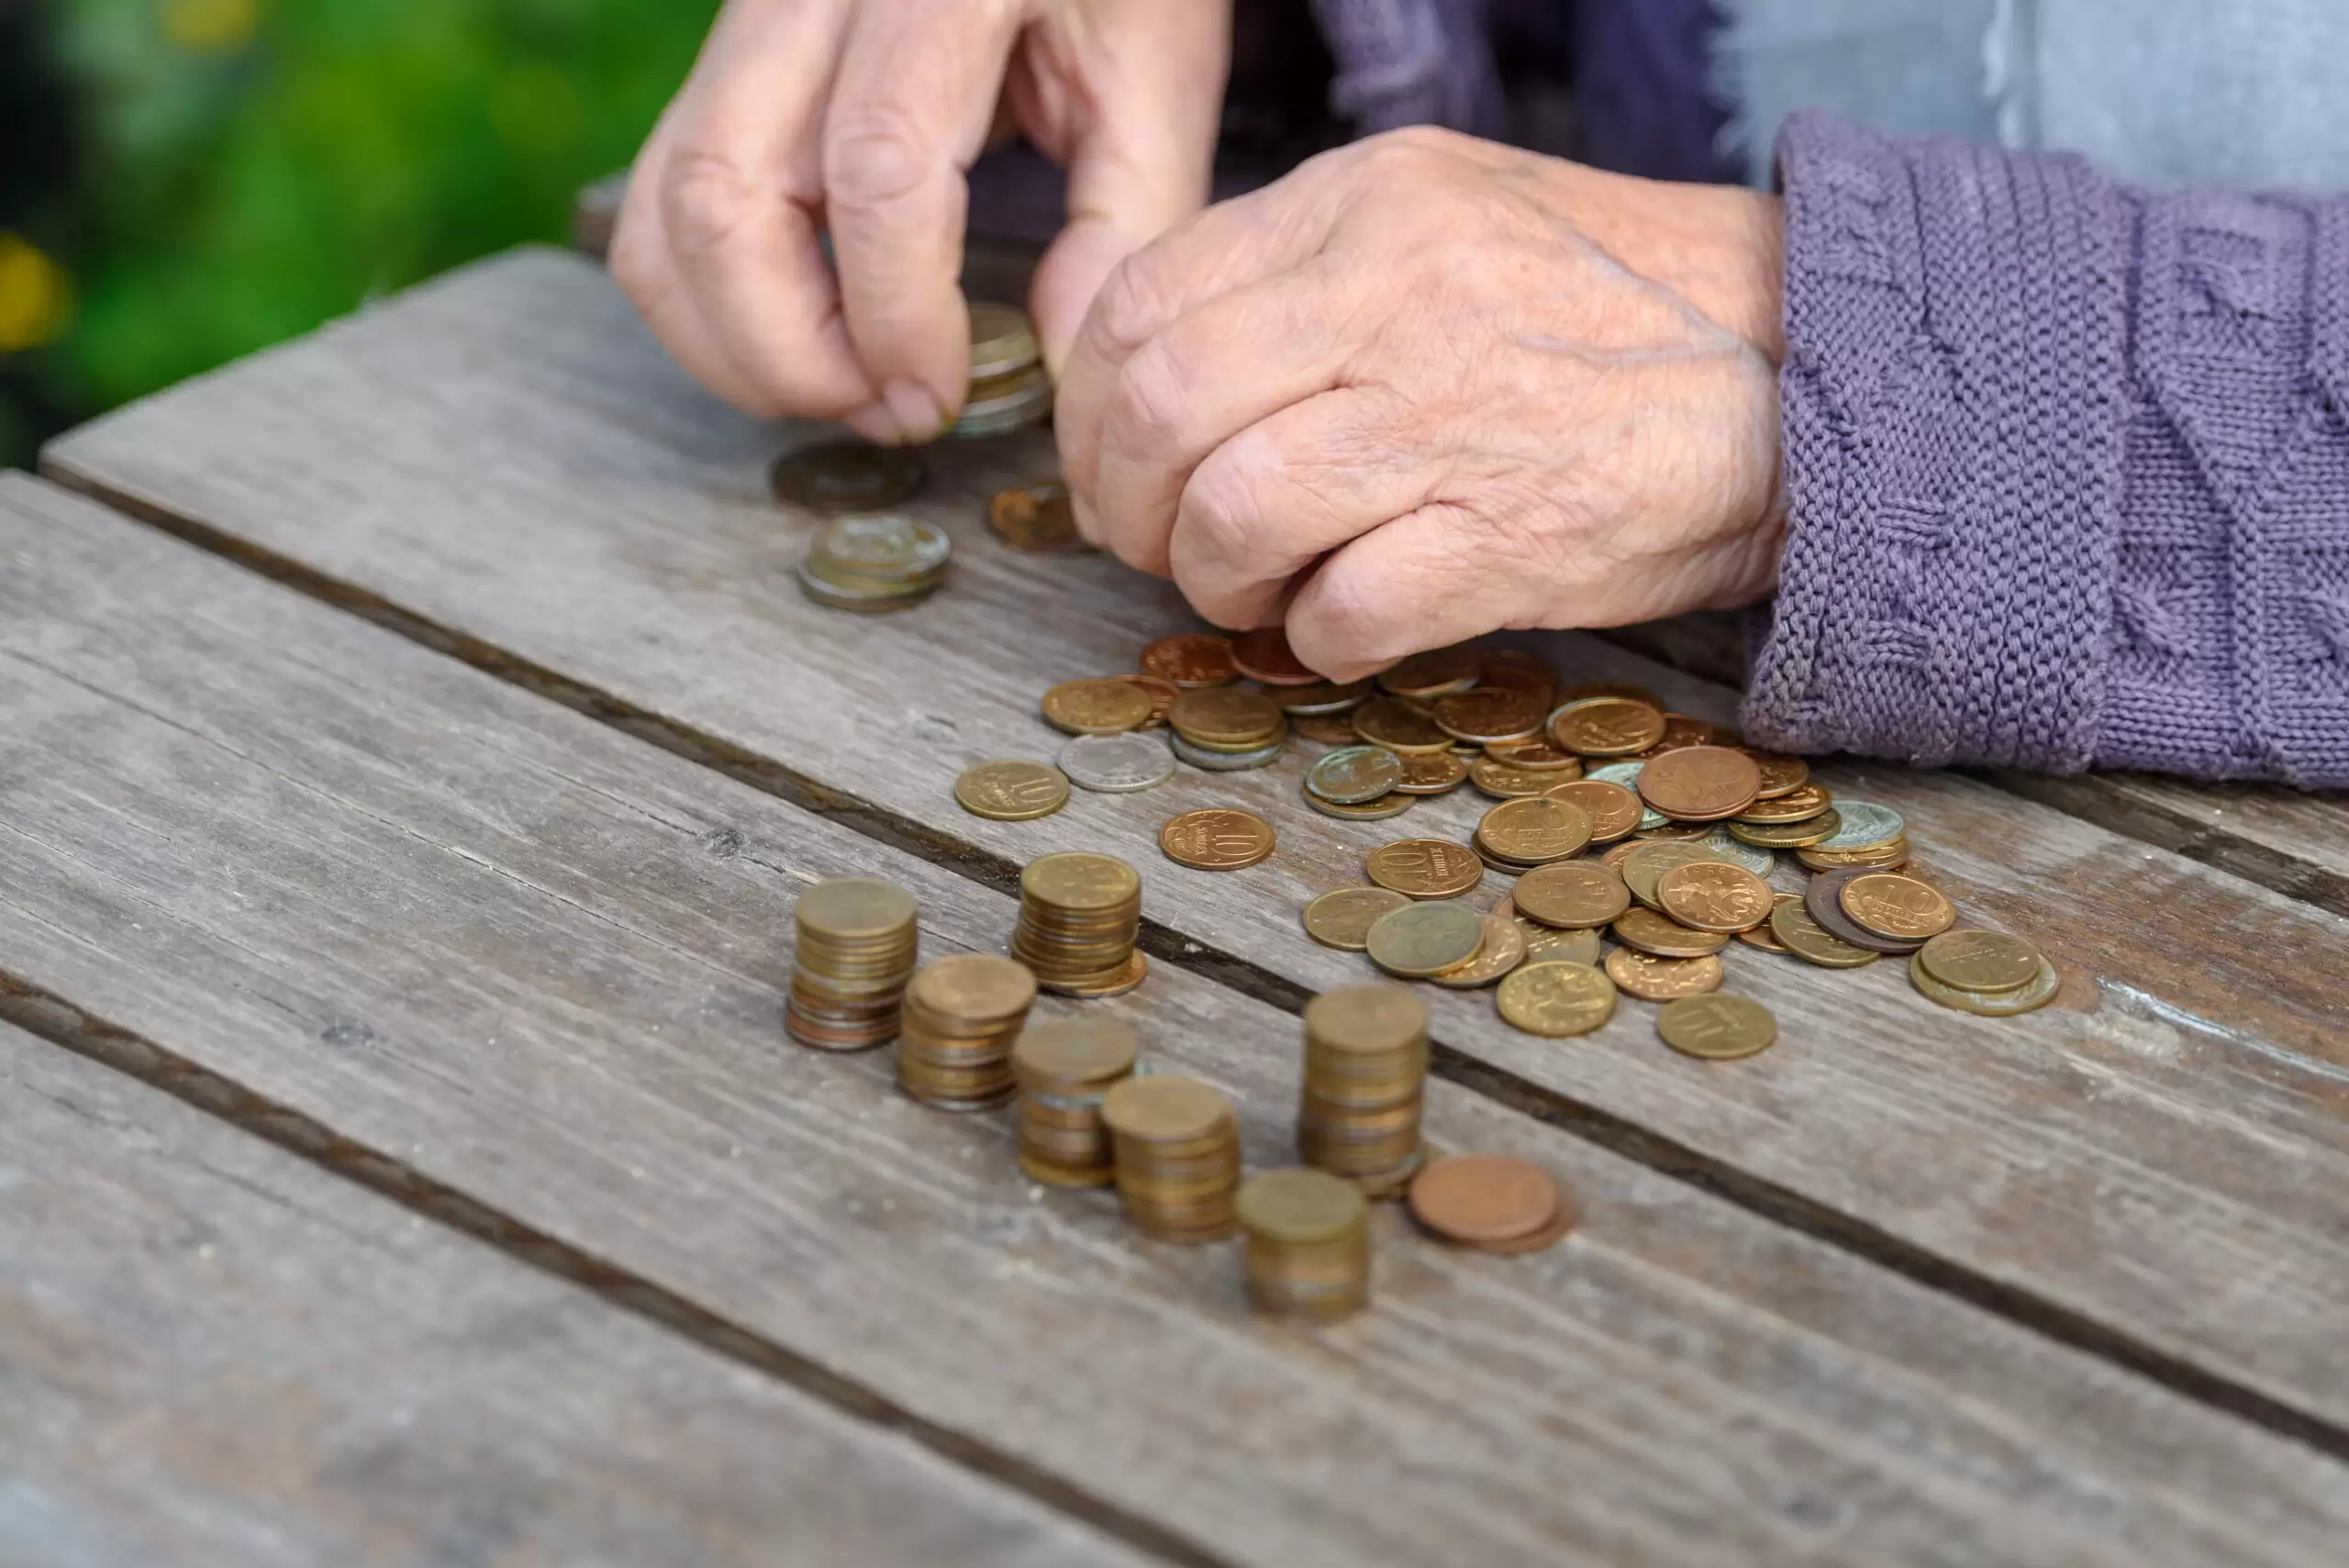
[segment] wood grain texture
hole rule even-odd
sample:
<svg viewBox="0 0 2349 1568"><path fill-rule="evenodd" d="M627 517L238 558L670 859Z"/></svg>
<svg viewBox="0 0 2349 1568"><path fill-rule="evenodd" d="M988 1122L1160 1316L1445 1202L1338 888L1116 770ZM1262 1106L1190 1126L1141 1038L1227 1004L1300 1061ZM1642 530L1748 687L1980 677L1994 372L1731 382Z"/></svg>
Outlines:
<svg viewBox="0 0 2349 1568"><path fill-rule="evenodd" d="M718 1563L1138 1564L1152 1561L922 1450L697 1348L106 1069L0 1023L0 1560L16 1568L179 1565Z"/></svg>
<svg viewBox="0 0 2349 1568"><path fill-rule="evenodd" d="M776 1342L903 1407L1197 1543L1210 1559L1273 1564L1534 1561L1839 1562L2325 1561L2349 1517L2344 1467L1444 1083L1431 1086L1429 1127L1439 1143L1539 1158L1582 1189L1591 1219L1568 1246L1526 1261L1460 1255L1412 1236L1392 1207L1379 1214L1375 1309L1335 1329L1294 1329L1246 1311L1231 1248L1187 1249L1134 1238L1105 1194L1045 1194L1016 1175L1005 1117L929 1112L891 1091L885 1058L800 1051L779 1034L793 895L823 875L881 873L918 892L928 952L999 946L1014 914L1008 899L45 488L0 481L0 966L284 1108ZM1138 993L1097 1006L1134 1022L1158 1067L1198 1072L1235 1095L1252 1162L1285 1162L1297 1065L1296 1018L1166 964Z"/></svg>
<svg viewBox="0 0 2349 1568"><path fill-rule="evenodd" d="M1464 837L1482 802L1455 795L1388 824L1335 824L1301 807L1296 762L1253 774L1183 777L1144 795L1085 795L1038 823L991 824L952 806L954 773L985 756L1052 754L1035 697L1052 680L1128 669L1142 641L1188 622L1172 590L1096 556L1020 557L996 544L977 517L986 493L1052 464L1047 436L931 450L931 486L914 507L953 531L960 550L950 590L912 615L862 619L816 609L790 584L812 524L767 498L764 463L796 436L736 418L685 382L601 276L572 258L526 252L444 282L351 324L99 422L51 447L54 470L228 547L285 561L442 628L469 657L527 679L551 671L590 695L778 764L815 800L868 802L991 865L1074 845L1123 851L1146 867L1145 912L1188 940L1313 990L1363 976L1364 962L1309 943L1296 913L1311 895L1357 880L1363 851L1405 831ZM2069 975L2058 1006L2021 1020L1981 1020L1939 1009L1911 992L1898 964L1831 974L1742 949L1729 955L1731 982L1779 1012L1784 1044L1732 1069L1682 1061L1659 1046L1644 1006L1569 1048L1508 1030L1483 995L1436 997L1439 1038L1528 1082L1665 1138L2298 1408L2349 1425L2349 1365L2337 1350L2337 1309L2349 1280L2349 922L1965 778L1855 764L1825 770L1832 786L1906 812L1926 863L1974 918L2040 940ZM1151 848L1163 817L1208 803L1253 806L1277 823L1281 851L1252 871L1220 875L1173 867ZM1728 717L1732 695L1595 639L1550 639L1573 675L1646 679L1687 711Z"/></svg>

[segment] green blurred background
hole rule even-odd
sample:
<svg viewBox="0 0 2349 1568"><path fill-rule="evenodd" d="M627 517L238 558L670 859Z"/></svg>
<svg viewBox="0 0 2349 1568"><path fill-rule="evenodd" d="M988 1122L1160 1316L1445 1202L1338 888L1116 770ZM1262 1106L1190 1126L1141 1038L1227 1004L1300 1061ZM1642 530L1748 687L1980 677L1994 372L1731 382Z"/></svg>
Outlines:
<svg viewBox="0 0 2349 1568"><path fill-rule="evenodd" d="M626 164L689 65L716 0L0 0L0 464L28 465L39 439L93 414L294 334L451 264L525 240L563 241L576 188Z"/></svg>

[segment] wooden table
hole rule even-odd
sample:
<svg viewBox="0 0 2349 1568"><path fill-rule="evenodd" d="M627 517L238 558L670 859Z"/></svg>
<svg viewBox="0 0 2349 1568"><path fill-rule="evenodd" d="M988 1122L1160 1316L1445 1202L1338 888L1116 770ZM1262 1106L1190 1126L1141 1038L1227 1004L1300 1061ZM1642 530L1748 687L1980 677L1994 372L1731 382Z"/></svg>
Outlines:
<svg viewBox="0 0 2349 1568"><path fill-rule="evenodd" d="M763 469L793 434L736 417L686 383L591 261L536 250L489 261L68 435L0 498L0 1563L2339 1563L2349 1511L2349 823L2340 801L2139 780L2021 781L1831 762L1826 782L1903 811L1922 860L1976 918L2040 942L2066 975L2055 1006L2013 1021L1938 1010L1890 963L1835 973L1737 949L1731 982L1778 1013L1781 1044L1737 1064L1677 1058L1637 1003L1591 1038L1551 1042L1502 1027L1488 994L1435 995L1434 1140L1539 1158L1581 1190L1590 1218L1568 1245L1526 1260L1456 1254L1381 1209L1375 1309L1338 1328L1296 1328L1246 1309L1234 1252L1139 1240L1105 1195L1040 1191L1016 1173L1005 1117L930 1112L892 1091L887 1054L823 1056L781 1035L793 895L818 877L879 873L918 894L926 952L1001 950L1022 862L1072 845L1125 854L1144 871L1150 983L1097 1008L1131 1021L1154 1061L1229 1088L1254 1163L1286 1161L1302 1000L1367 969L1304 938L1297 911L1392 830L1304 812L1296 765L1075 800L1028 824L963 815L950 783L973 760L1052 752L1034 699L1054 679L1129 669L1143 641L1189 623L1172 592L1096 556L1020 557L987 534L983 497L1052 463L1046 434L936 449L919 510L956 537L949 589L913 614L864 619L817 609L791 582L811 520L776 510ZM1263 810L1283 834L1272 861L1237 874L1185 871L1153 848L1165 816L1215 801ZM1731 692L1606 639L1557 639L1570 678L1637 678L1691 713L1726 717ZM1413 828L1465 835L1476 799L1419 806Z"/></svg>

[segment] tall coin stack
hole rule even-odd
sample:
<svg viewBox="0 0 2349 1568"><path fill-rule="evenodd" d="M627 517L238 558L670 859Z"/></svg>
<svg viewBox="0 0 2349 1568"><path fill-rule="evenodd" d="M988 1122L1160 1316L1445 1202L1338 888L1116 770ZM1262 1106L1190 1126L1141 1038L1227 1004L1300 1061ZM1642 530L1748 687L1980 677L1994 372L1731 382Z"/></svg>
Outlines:
<svg viewBox="0 0 2349 1568"><path fill-rule="evenodd" d="M1021 1091L1017 1156L1022 1171L1035 1180L1056 1187L1106 1186L1115 1179L1112 1140L1099 1115L1102 1098L1111 1087L1133 1075L1140 1045L1132 1029L1114 1019L1062 1018L1030 1026L1020 1034L1010 1059Z"/></svg>
<svg viewBox="0 0 2349 1568"><path fill-rule="evenodd" d="M1368 1203L1354 1184L1316 1169L1288 1169L1260 1173L1241 1186L1236 1203L1237 1217L1245 1233L1245 1280L1250 1297L1264 1311L1325 1320L1344 1317L1368 1305L1370 1238Z"/></svg>
<svg viewBox="0 0 2349 1568"><path fill-rule="evenodd" d="M915 967L918 947L917 906L912 895L893 884L871 878L841 878L817 884L799 897L794 912L796 939L785 1019L788 1034L805 1046L831 1051L860 1051L885 1043L899 1033L901 999Z"/></svg>
<svg viewBox="0 0 2349 1568"><path fill-rule="evenodd" d="M1366 1190L1382 1195L1401 1186L1421 1161L1420 1118L1429 1049L1427 1007L1419 998L1397 985L1368 984L1337 988L1316 996L1304 1009L1305 1061L1297 1132L1297 1150L1308 1163L1362 1184Z"/></svg>
<svg viewBox="0 0 2349 1568"><path fill-rule="evenodd" d="M1067 996L1103 996L1131 989L1146 973L1147 961L1135 948L1141 908L1141 877L1130 864L1112 856L1064 851L1038 858L1022 871L1020 915L1011 941L1011 955L1028 967L1042 988Z"/></svg>
<svg viewBox="0 0 2349 1568"><path fill-rule="evenodd" d="M944 1109L975 1109L1001 1103L1017 1089L1010 1061L1013 1045L1036 995L1036 981L1025 967L1006 957L983 953L962 953L937 960L919 971L906 990L896 1059L899 1085L914 1098Z"/></svg>
<svg viewBox="0 0 2349 1568"><path fill-rule="evenodd" d="M1151 1234L1175 1240L1212 1240L1230 1234L1235 1223L1235 1200L1241 1170L1235 1115L1226 1096L1209 1085L1187 1077L1152 1075L1128 1078L1111 1087L1102 1100L1100 1115L1113 1138L1116 1182L1130 1222Z"/></svg>
<svg viewBox="0 0 2349 1568"><path fill-rule="evenodd" d="M971 374L963 410L952 428L952 435L973 438L998 435L1038 422L1049 414L1052 402L1052 390L1029 317L1019 307L988 300L970 303Z"/></svg>

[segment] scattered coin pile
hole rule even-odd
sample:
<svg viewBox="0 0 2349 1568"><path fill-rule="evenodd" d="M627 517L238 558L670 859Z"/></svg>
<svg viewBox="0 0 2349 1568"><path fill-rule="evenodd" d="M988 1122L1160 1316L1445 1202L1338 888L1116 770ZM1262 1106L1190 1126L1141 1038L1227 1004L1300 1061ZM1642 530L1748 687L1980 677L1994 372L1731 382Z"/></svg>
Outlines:
<svg viewBox="0 0 2349 1568"><path fill-rule="evenodd" d="M1073 1018L1052 1019L1025 1029L1014 1049L1012 1063L1021 1092L1018 1135L1019 1165L1032 1179L1054 1186L1086 1187L1110 1184L1114 1173L1113 1144L1100 1116L1100 1102L1110 1087L1134 1074L1141 1044L1131 1029L1115 1019Z"/></svg>
<svg viewBox="0 0 2349 1568"><path fill-rule="evenodd" d="M1353 1185L1322 1171L1294 1168L1263 1173L1249 1179L1237 1195L1236 1214L1246 1238L1244 1258L1246 1289L1254 1304L1266 1312L1323 1320L1339 1318L1361 1309L1368 1303L1371 1251L1368 1203Z"/></svg>
<svg viewBox="0 0 2349 1568"><path fill-rule="evenodd" d="M915 968L918 948L917 904L911 895L885 880L846 877L819 884L800 896L795 907L796 947L785 1015L787 1033L805 1046L831 1051L861 1051L885 1043L898 1036L902 997Z"/></svg>
<svg viewBox="0 0 2349 1568"><path fill-rule="evenodd" d="M1234 1225L1241 1164L1236 1118L1229 1100L1214 1087L1186 1076L1131 1076L1113 1085L1103 1097L1099 1113L1114 1141L1116 1184L1130 1221L1148 1233L1176 1240L1212 1240L1230 1235Z"/></svg>
<svg viewBox="0 0 2349 1568"><path fill-rule="evenodd" d="M1016 1091L1010 1052L1037 993L1037 983L1027 968L1010 959L990 954L963 953L936 960L918 972L905 992L896 1060L899 1084L914 1098L944 1109L975 1109L1000 1104Z"/></svg>
<svg viewBox="0 0 2349 1568"><path fill-rule="evenodd" d="M1092 997L1117 995L1138 986L1147 973L1147 959L1136 949L1141 910L1141 877L1129 863L1111 856L1066 851L1038 858L1023 870L1019 920L1011 943L1011 956L1028 967L1041 988L1064 995Z"/></svg>

